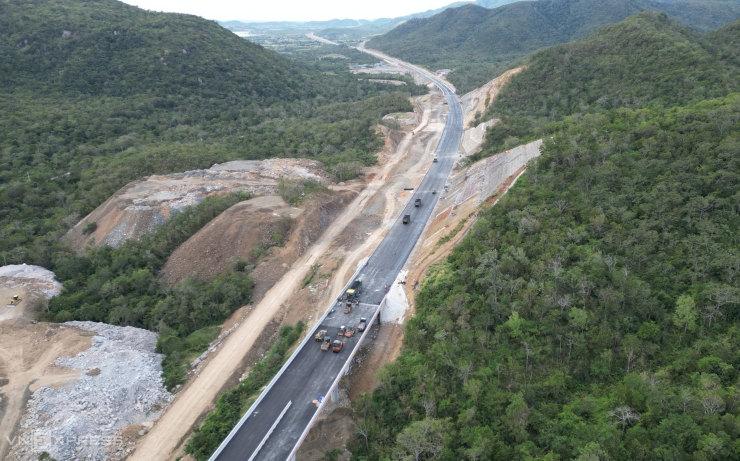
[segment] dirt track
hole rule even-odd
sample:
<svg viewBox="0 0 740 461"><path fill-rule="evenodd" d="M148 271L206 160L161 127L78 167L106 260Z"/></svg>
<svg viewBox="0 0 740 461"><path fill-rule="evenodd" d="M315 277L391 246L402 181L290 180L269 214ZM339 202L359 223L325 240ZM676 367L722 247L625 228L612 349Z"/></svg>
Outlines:
<svg viewBox="0 0 740 461"><path fill-rule="evenodd" d="M3 459L9 447L9 441L20 418L30 392L42 386L51 386L60 385L79 376L75 372L53 366L54 361L60 356L76 354L90 347L92 334L63 325L42 323L34 324L26 320L7 320L0 323L0 383L7 381L5 385L0 386L2 401L0 408L0 459Z"/></svg>
<svg viewBox="0 0 740 461"><path fill-rule="evenodd" d="M139 445L130 460L172 459L193 425L204 412L209 409L221 389L239 369L244 357L249 353L258 337L281 310L285 313L292 296L302 289L303 281L314 264L320 263L338 251L344 255L341 265L334 273L322 298L329 299L337 294L358 261L379 242L403 199L404 194L397 193L402 186L412 184L420 180L427 162L431 161L431 152L443 126L440 116L441 98L437 95L417 98L418 125L412 128L414 134L406 133L395 148L381 154L380 165L369 172L368 177L372 178L356 197L332 223L324 234L307 250L251 310L212 356L199 373L178 395L175 400ZM366 212L374 209L380 213L376 220ZM316 313L304 312L299 316L309 320ZM313 311L321 310L326 304L314 304ZM348 240L348 234L357 237Z"/></svg>

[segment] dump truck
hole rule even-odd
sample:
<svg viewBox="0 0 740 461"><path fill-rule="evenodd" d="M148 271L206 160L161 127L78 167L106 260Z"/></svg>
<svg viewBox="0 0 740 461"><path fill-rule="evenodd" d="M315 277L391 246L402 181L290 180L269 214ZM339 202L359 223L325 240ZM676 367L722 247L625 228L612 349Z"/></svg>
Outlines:
<svg viewBox="0 0 740 461"><path fill-rule="evenodd" d="M332 339L328 336L325 336L321 345L320 350L322 351L326 351L330 349L332 343Z"/></svg>
<svg viewBox="0 0 740 461"><path fill-rule="evenodd" d="M433 163L437 163L438 161L438 157L434 157L433 162Z"/></svg>
<svg viewBox="0 0 740 461"><path fill-rule="evenodd" d="M403 216L402 223L405 224L409 224L411 221L411 216L408 214L407 214Z"/></svg>
<svg viewBox="0 0 740 461"><path fill-rule="evenodd" d="M421 199L422 198L416 198L414 202L414 206L416 207L420 207L422 202Z"/></svg>
<svg viewBox="0 0 740 461"><path fill-rule="evenodd" d="M353 336L355 332L355 330L350 328L346 328L344 332L344 337L345 337L349 338Z"/></svg>
<svg viewBox="0 0 740 461"><path fill-rule="evenodd" d="M361 318L358 324L357 328L358 332L362 332L366 329L367 323L367 322L366 318Z"/></svg>
<svg viewBox="0 0 740 461"><path fill-rule="evenodd" d="M315 341L320 342L323 340L327 333L327 330L323 329L325 330L320 330L314 335Z"/></svg>
<svg viewBox="0 0 740 461"><path fill-rule="evenodd" d="M344 344L341 340L334 340L332 344L332 350L334 353L338 353L342 351Z"/></svg>

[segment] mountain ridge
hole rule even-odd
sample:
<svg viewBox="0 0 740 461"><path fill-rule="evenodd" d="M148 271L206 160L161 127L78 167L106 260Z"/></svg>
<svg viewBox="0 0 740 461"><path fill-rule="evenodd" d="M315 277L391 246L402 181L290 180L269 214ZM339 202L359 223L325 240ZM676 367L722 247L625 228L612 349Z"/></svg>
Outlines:
<svg viewBox="0 0 740 461"><path fill-rule="evenodd" d="M367 45L403 59L435 68L449 68L453 70L450 79L463 91L468 91L506 69L531 52L581 37L605 25L615 23L643 10L665 11L691 26L704 30L713 28L719 22L729 22L740 17L740 2L698 2L687 0L664 2L653 0L541 0L519 2L488 10L476 5L467 5L446 10L429 18L410 20L383 35L370 40ZM707 11L714 13L708 17Z"/></svg>

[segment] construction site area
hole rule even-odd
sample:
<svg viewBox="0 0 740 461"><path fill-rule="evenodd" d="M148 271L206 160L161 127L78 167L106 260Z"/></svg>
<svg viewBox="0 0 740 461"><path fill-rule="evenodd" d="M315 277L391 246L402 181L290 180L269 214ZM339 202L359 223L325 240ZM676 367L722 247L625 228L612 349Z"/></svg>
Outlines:
<svg viewBox="0 0 740 461"><path fill-rule="evenodd" d="M156 332L89 322L46 323L37 321L48 299L62 290L53 273L33 266L0 266L0 458L27 459L47 453L56 459L175 459L181 456L189 434L213 405L220 392L238 382L264 354L281 325L314 324L333 300L341 298L336 314L312 340L320 353L340 357L347 341L355 341L365 332L369 339L354 357L348 375L339 383L339 399L326 406L304 441L298 459L322 459L327 450L341 450L354 432L348 401L376 386L378 369L398 356L403 340L404 321L413 314L414 296L429 267L446 256L474 222L480 206L493 204L514 182L529 160L539 155L539 140L469 165L463 160L479 150L487 124L472 125L512 74L506 74L461 98L465 123L460 152L446 187L437 191L440 199L412 255L387 293L381 324L369 322L372 309L357 301L363 287L346 285L383 239L430 168L449 110L440 91L431 86L429 94L413 98L414 112L388 115L378 129L385 141L376 165L365 169L360 179L335 183L316 161L293 159L230 162L207 169L145 178L127 185L70 230L64 240L80 252L90 246L117 245L150 232L183 208L201 202L205 197L239 191L248 192L251 198L231 206L173 251L160 274L165 283L175 284L187 277L211 278L259 250L265 253L253 269L254 290L251 303L233 312L208 350L192 363L186 383L173 394L164 389L161 377L161 356L155 352ZM324 190L295 206L279 195L278 182L285 179L320 183ZM60 437L43 439L51 426ZM265 244L278 233L279 245Z"/></svg>

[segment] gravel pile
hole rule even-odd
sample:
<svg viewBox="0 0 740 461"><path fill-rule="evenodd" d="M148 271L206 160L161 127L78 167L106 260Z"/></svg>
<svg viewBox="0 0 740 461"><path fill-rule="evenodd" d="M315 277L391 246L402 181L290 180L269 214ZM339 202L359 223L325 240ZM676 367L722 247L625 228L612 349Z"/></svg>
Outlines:
<svg viewBox="0 0 740 461"><path fill-rule="evenodd" d="M21 264L19 265L8 265L0 267L0 285L11 287L31 287L36 288L48 298L58 295L61 291L62 286L55 278L55 274L51 271L39 266Z"/></svg>
<svg viewBox="0 0 740 461"><path fill-rule="evenodd" d="M151 331L130 327L120 327L94 322L68 322L66 324L96 333L89 349L73 357L60 357L54 364L80 371L80 378L58 388L46 387L36 390L29 399L26 410L19 427L19 436L10 453L10 459L36 459L44 450L57 460L88 460L121 459L126 456L126 443L120 431L130 425L148 422L157 418L162 410L172 399L172 395L164 388L161 378L161 355L154 352L157 335Z"/></svg>

